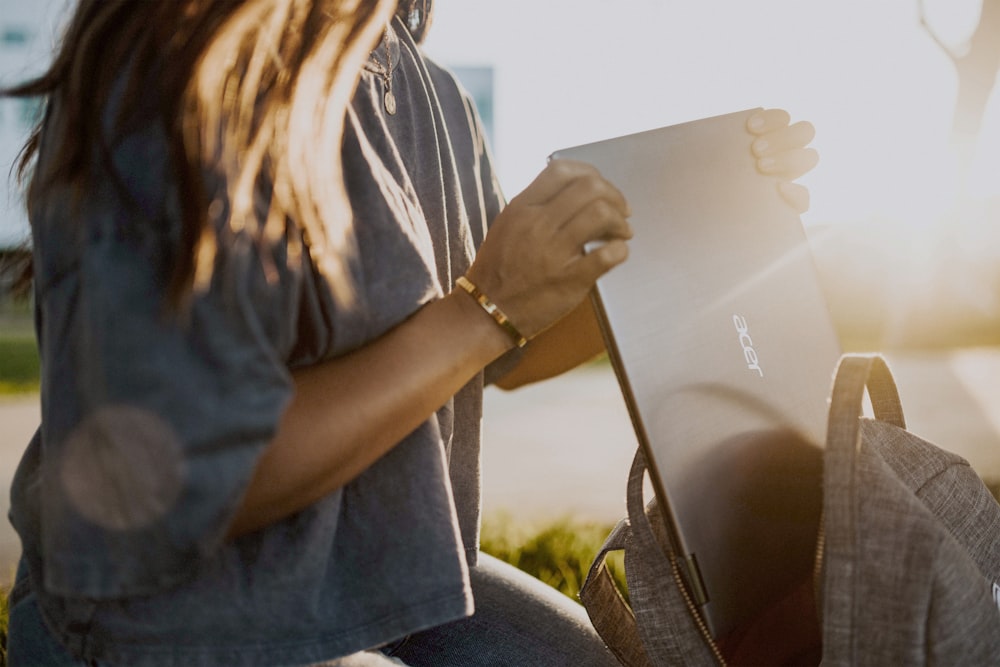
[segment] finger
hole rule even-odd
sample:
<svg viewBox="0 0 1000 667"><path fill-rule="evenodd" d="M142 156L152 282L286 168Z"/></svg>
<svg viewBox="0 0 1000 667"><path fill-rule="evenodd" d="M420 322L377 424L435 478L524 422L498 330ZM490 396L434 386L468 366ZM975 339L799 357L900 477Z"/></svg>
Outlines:
<svg viewBox="0 0 1000 667"><path fill-rule="evenodd" d="M582 249L584 245L592 241L616 239L632 239L632 229L620 210L607 201L602 199L595 201L578 211L563 227L567 241L573 249Z"/></svg>
<svg viewBox="0 0 1000 667"><path fill-rule="evenodd" d="M753 153L758 157L763 157L776 154L786 150L805 147L815 138L815 129L812 124L805 121L801 121L792 125L780 128L759 136L752 144Z"/></svg>
<svg viewBox="0 0 1000 667"><path fill-rule="evenodd" d="M515 198L520 203L530 205L537 205L547 203L555 197L569 185L580 178L600 178L600 174L595 167L587 163L563 159L555 159L549 161L545 169Z"/></svg>
<svg viewBox="0 0 1000 667"><path fill-rule="evenodd" d="M750 132L758 135L767 133L786 126L790 123L790 116L787 111L780 109L767 109L758 111L751 115L747 122L747 127Z"/></svg>
<svg viewBox="0 0 1000 667"><path fill-rule="evenodd" d="M576 276L587 284L592 284L603 275L626 260L629 254L629 249L627 244L624 240L614 239L601 244L590 251L576 259L572 268Z"/></svg>
<svg viewBox="0 0 1000 667"><path fill-rule="evenodd" d="M797 183L783 181L778 183L778 190L783 199L799 214L805 213L809 209L810 203L810 191L804 186Z"/></svg>
<svg viewBox="0 0 1000 667"><path fill-rule="evenodd" d="M764 157L757 160L757 168L761 173L780 177L786 180L795 180L812 169L818 164L819 157L817 151L811 148L799 148L784 151L778 154Z"/></svg>
<svg viewBox="0 0 1000 667"><path fill-rule="evenodd" d="M628 205L622 193L612 184L595 171L581 174L569 182L545 204L550 216L557 221L560 228L589 206L599 201L603 201L614 210L614 213L621 217L627 217L630 213Z"/></svg>

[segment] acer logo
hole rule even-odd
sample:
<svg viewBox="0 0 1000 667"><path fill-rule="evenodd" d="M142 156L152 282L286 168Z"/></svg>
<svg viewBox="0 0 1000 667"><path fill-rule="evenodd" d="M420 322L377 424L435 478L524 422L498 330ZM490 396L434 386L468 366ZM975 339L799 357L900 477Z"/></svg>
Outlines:
<svg viewBox="0 0 1000 667"><path fill-rule="evenodd" d="M748 325L745 319L739 315L733 315L733 322L738 333L738 339L743 351L748 370L757 372L762 378L764 375L762 368L761 370L757 353L753 346L753 342L748 330Z"/></svg>

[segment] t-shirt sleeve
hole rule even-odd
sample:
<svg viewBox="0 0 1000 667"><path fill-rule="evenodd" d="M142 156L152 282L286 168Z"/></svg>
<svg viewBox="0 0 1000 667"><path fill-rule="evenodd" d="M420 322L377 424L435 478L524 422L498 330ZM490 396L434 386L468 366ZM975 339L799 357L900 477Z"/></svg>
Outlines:
<svg viewBox="0 0 1000 667"><path fill-rule="evenodd" d="M293 389L284 360L293 340L299 272L289 260L287 241L264 247L247 233L219 224L219 248L210 285L195 292L189 305L172 314L164 300L177 236L178 206L155 192L170 192L160 165L168 164L156 143L123 146L116 155L122 181L109 180L78 205L49 201L34 224L42 360L43 454L38 478L44 584L50 593L103 599L154 592L196 575L216 554L262 451L272 437ZM221 219L226 217L223 199L210 209ZM72 244L68 228L79 238Z"/></svg>
<svg viewBox="0 0 1000 667"><path fill-rule="evenodd" d="M494 166L487 135L483 126L482 120L474 100L466 91L462 91L462 97L470 128L475 157L475 176L477 180L477 188L487 230L506 204ZM484 384L493 384L513 369L523 359L523 348L513 348L485 368L484 373Z"/></svg>
<svg viewBox="0 0 1000 667"><path fill-rule="evenodd" d="M459 82L453 73L426 59L426 65L434 80L455 154L462 191L474 244L477 249L483 241L488 230L505 205L505 200L494 166L487 134L474 98ZM518 364L523 356L523 349L514 348L487 366L484 372L484 383L493 384Z"/></svg>

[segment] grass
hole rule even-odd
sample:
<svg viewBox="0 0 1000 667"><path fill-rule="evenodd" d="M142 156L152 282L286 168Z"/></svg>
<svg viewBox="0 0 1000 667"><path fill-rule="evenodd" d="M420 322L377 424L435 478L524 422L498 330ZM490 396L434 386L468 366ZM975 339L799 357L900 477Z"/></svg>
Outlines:
<svg viewBox="0 0 1000 667"><path fill-rule="evenodd" d="M571 598L578 601L578 594L593 559L613 526L601 523L584 522L562 519L531 531L503 514L484 520L481 541L482 551L509 563L532 575ZM609 569L624 593L626 589L622 553L609 556Z"/></svg>
<svg viewBox="0 0 1000 667"><path fill-rule="evenodd" d="M0 395L24 393L37 391L39 387L39 377L40 367L37 347L34 337L19 335L10 336L5 333L0 335Z"/></svg>
<svg viewBox="0 0 1000 667"><path fill-rule="evenodd" d="M7 632L9 617L8 592L7 588L0 590L0 666L6 665L7 647Z"/></svg>
<svg viewBox="0 0 1000 667"><path fill-rule="evenodd" d="M40 367L37 346L35 340L31 309L27 302L13 302L0 296L0 396L38 391Z"/></svg>

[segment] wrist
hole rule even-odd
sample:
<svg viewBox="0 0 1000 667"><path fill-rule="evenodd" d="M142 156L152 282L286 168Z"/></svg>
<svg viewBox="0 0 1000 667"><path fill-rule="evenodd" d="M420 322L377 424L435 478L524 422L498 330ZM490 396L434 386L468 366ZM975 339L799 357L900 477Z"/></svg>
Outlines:
<svg viewBox="0 0 1000 667"><path fill-rule="evenodd" d="M485 346L485 350L489 353L491 360L516 347L515 341L511 337L466 291L459 287L455 287L445 298L458 313L461 319L460 327L463 333L463 338L474 339Z"/></svg>
<svg viewBox="0 0 1000 667"><path fill-rule="evenodd" d="M495 303L470 280L464 276L460 276L456 281L456 289L465 292L480 308L510 339L516 347L520 348L526 346L528 340L500 307Z"/></svg>

